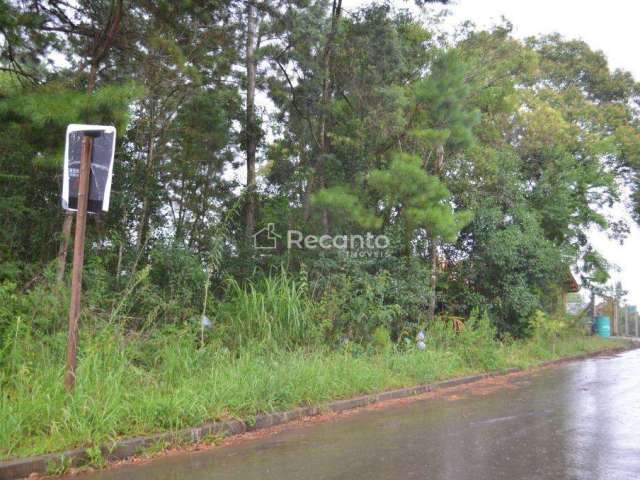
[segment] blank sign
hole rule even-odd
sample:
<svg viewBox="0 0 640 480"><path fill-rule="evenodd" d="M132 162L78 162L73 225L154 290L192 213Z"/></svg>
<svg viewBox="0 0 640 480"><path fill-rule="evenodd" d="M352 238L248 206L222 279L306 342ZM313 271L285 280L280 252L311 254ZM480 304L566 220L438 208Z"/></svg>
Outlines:
<svg viewBox="0 0 640 480"><path fill-rule="evenodd" d="M82 140L85 135L93 137L93 145L91 159L91 165L89 195L87 211L91 213L108 212L113 167L116 133L114 126L86 125L71 124L67 128L64 162L62 201L62 207L67 210L75 211L77 209L79 176L82 145Z"/></svg>

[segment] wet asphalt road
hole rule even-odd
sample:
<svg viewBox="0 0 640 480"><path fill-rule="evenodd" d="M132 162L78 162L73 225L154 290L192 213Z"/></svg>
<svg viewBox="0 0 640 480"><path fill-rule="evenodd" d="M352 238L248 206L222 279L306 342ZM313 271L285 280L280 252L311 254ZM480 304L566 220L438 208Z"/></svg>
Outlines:
<svg viewBox="0 0 640 480"><path fill-rule="evenodd" d="M188 453L157 459L145 465L132 465L82 477L89 480L200 480L337 479L360 480L421 479L425 480L578 479L640 480L640 349L619 355L571 363L532 374L476 384L435 398L379 409L366 410L313 425L289 427L274 435L202 452Z"/></svg>

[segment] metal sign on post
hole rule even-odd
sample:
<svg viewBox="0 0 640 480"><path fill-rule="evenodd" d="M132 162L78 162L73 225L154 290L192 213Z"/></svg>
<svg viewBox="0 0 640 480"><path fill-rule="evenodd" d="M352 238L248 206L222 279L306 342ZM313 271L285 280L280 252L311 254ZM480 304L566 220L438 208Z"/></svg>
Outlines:
<svg viewBox="0 0 640 480"><path fill-rule="evenodd" d="M88 213L98 213L108 211L109 204L115 147L116 129L112 126L70 124L67 128L64 161L62 200L62 207L67 210L77 211L78 207L79 181L81 158L82 142L84 137L89 136L93 138L93 144L90 171L90 181L88 205L87 209Z"/></svg>
<svg viewBox="0 0 640 480"><path fill-rule="evenodd" d="M62 197L62 207L68 210L76 211L76 228L75 232L68 334L67 362L65 376L65 386L68 391L72 390L75 384L75 376L77 352L77 336L81 302L80 303L84 252L84 244L87 212L96 213L108 210L115 145L115 128L111 126L81 125L68 125L65 149Z"/></svg>

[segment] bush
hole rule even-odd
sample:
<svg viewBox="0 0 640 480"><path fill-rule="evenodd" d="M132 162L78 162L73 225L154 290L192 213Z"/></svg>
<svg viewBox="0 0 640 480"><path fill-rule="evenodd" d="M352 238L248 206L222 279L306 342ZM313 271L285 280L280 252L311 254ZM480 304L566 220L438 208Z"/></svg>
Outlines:
<svg viewBox="0 0 640 480"><path fill-rule="evenodd" d="M385 294L389 283L389 277L385 272L375 275L362 272L358 275L352 275L340 274L333 276L330 286L323 293L324 297L323 301L334 305L332 324L332 334L335 339L343 337L359 342L368 342L376 328L383 327L391 331L401 316L401 308L398 304L387 303Z"/></svg>
<svg viewBox="0 0 640 480"><path fill-rule="evenodd" d="M157 286L164 300L168 302L176 300L184 307L201 307L204 285L206 278L204 264L198 255L180 246L172 246L156 245L151 253L151 264L150 279L153 284Z"/></svg>
<svg viewBox="0 0 640 480"><path fill-rule="evenodd" d="M344 337L357 342L369 342L374 331L379 325L389 330L392 340L398 340L409 331L415 330L418 324L423 323L429 299L427 282L428 276L424 262L418 259L387 257L372 259L357 259L339 256L333 257L328 256L312 262L310 270L317 297L326 307L327 315L332 324L332 337L336 341Z"/></svg>
<svg viewBox="0 0 640 480"><path fill-rule="evenodd" d="M426 342L429 349L442 349L447 350L459 356L464 364L477 366L486 369L502 368L504 363L501 354L500 343L496 338L497 332L486 312L481 313L476 310L471 315L459 332L455 330L452 323L442 319L431 322L426 329Z"/></svg>
<svg viewBox="0 0 640 480"><path fill-rule="evenodd" d="M30 322L40 334L52 334L64 328L67 324L69 291L64 285L50 284L46 281L27 292L20 292L15 283L7 282L0 284L0 338L9 325L12 325L16 318L20 317L24 320Z"/></svg>
<svg viewBox="0 0 640 480"><path fill-rule="evenodd" d="M372 338L372 345L378 352L387 353L391 352L393 348L393 344L388 329L383 326L379 326L373 331Z"/></svg>
<svg viewBox="0 0 640 480"><path fill-rule="evenodd" d="M568 332L568 324L561 319L547 315L544 311L538 310L530 321L529 328L533 342L543 348L551 348L552 353L555 354L556 344L564 334Z"/></svg>
<svg viewBox="0 0 640 480"><path fill-rule="evenodd" d="M466 363L470 365L476 365L484 369L488 369L492 370L504 367L504 359L501 354L500 343L497 339L497 332L486 311L482 312L474 311L466 322L464 328L458 333L459 350Z"/></svg>

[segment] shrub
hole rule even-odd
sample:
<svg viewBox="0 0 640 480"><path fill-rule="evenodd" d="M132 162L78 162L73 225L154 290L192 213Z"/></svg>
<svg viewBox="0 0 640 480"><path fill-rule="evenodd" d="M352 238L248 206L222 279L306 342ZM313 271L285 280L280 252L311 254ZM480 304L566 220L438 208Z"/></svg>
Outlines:
<svg viewBox="0 0 640 480"><path fill-rule="evenodd" d="M529 325L530 333L535 344L543 348L547 348L551 347L552 354L555 354L556 344L563 334L568 331L568 324L561 319L554 317L548 315L541 310L537 310L531 320Z"/></svg>
<svg viewBox="0 0 640 480"><path fill-rule="evenodd" d="M151 253L151 264L150 279L152 283L158 287L165 301L177 300L182 306L189 307L199 306L202 299L204 285L206 278L204 264L198 255L180 246L172 246L156 245Z"/></svg>
<svg viewBox="0 0 640 480"><path fill-rule="evenodd" d="M389 353L393 349L393 345L390 334L388 329L383 326L379 326L374 329L372 336L372 346L379 352L385 353Z"/></svg>
<svg viewBox="0 0 640 480"><path fill-rule="evenodd" d="M33 324L34 328L41 333L53 333L65 327L67 323L68 312L67 307L69 295L66 287L62 285L51 285L46 281L27 292L20 292L15 283L7 282L0 284L0 337L3 332L17 317L21 317L25 320Z"/></svg>

